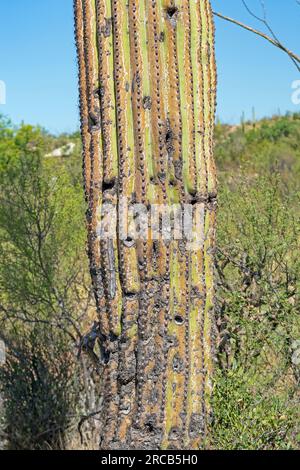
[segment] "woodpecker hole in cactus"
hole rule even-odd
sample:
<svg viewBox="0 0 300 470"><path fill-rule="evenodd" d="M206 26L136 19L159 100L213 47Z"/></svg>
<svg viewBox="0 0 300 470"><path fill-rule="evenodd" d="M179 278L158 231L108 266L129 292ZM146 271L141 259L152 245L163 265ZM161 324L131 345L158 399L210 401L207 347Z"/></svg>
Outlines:
<svg viewBox="0 0 300 470"><path fill-rule="evenodd" d="M103 192L110 190L112 190L115 186L116 182L114 178L113 180L106 182L104 180L102 187Z"/></svg>
<svg viewBox="0 0 300 470"><path fill-rule="evenodd" d="M184 319L180 316L179 315L175 316L175 323L178 325L182 325L184 323Z"/></svg>
<svg viewBox="0 0 300 470"><path fill-rule="evenodd" d="M170 19L175 19L177 16L178 12L178 8L174 6L169 6L171 7L168 7L166 11L167 13L167 17Z"/></svg>

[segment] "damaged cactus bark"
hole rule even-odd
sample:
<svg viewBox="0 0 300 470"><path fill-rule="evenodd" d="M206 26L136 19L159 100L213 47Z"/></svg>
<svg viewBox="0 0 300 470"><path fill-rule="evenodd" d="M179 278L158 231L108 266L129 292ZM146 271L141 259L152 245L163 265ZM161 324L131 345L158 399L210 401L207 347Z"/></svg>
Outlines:
<svg viewBox="0 0 300 470"><path fill-rule="evenodd" d="M74 0L76 40L78 56L84 182L87 204L88 254L99 319L99 338L103 367L103 408L101 414L100 449L198 449L207 445L207 431L211 414L210 404L214 350L214 306L213 258L214 254L217 186L213 150L216 84L213 17L209 0ZM192 249L187 235L179 239L163 237L162 230L159 237L154 237L149 225L148 236L142 239L122 238L119 233L120 219L118 214L114 236L99 237L99 228L102 222L101 209L107 202L119 208L124 199L128 206L141 203L150 215L152 205L184 207L189 206L198 221L197 231L200 243Z"/></svg>

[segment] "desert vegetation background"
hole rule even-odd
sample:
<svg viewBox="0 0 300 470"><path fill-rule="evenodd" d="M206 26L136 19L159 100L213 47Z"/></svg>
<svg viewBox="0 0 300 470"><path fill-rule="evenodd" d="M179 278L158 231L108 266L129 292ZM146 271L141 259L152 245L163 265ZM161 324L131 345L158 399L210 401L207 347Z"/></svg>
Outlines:
<svg viewBox="0 0 300 470"><path fill-rule="evenodd" d="M6 361L0 367L0 449L48 449L97 448L99 431L97 417L102 405L99 401L101 382L94 359L81 352L84 335L91 329L96 317L93 295L91 291L86 252L85 205L82 182L80 134L53 136L43 129L24 124L18 127L5 118L0 117L0 338L6 344ZM299 305L300 271L299 251L300 237L299 209L300 185L300 114L289 114L253 122L242 122L238 127L216 123L216 156L219 180L218 240L216 256L218 348L213 398L214 416L211 426L211 449L300 449L299 411L300 343Z"/></svg>

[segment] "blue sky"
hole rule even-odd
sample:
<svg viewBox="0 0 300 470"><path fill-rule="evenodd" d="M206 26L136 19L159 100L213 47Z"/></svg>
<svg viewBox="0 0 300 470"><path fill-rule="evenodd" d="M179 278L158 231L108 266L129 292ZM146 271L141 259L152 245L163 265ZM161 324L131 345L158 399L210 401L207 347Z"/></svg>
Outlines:
<svg viewBox="0 0 300 470"><path fill-rule="evenodd" d="M0 2L1 25L0 34L0 79L6 83L7 93L7 105L0 105L0 112L9 116L16 124L23 120L28 123L39 124L53 132L70 132L78 128L78 110L76 58L73 36L72 0L13 0ZM254 106L257 116L271 115L277 112L300 111L300 107L293 104L291 100L291 86L293 81L299 79L299 72L284 54L260 38L220 19L216 19L216 40L219 82L218 99L218 116L224 122L238 122L243 112L250 118ZM265 0L270 22L280 38L288 47L296 52L300 52L297 34L299 29L300 7L295 0ZM241 0L211 0L215 10L256 27L263 27L244 10ZM258 13L261 11L259 0L247 0L250 7Z"/></svg>

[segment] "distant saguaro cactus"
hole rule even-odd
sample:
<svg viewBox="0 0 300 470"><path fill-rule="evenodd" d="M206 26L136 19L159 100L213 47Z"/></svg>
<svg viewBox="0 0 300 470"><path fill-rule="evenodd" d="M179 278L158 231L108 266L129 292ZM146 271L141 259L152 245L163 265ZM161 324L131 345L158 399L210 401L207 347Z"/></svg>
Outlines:
<svg viewBox="0 0 300 470"><path fill-rule="evenodd" d="M209 0L74 0L76 35L79 69L80 103L85 192L88 204L87 219L90 266L99 317L99 334L104 365L103 383L104 387L101 440L101 449L194 449L203 447L210 414L211 379L213 367L213 307L214 299L213 266L216 208L216 175L213 154L213 136L215 109L216 80L213 19ZM191 208L193 224L195 220L199 243L191 249L189 236L164 238L161 223L158 237L154 237L149 225L146 238L121 237L120 229L122 215L118 214L112 237L101 237L99 230L102 221L101 210L108 201L119 209L125 200L129 208L135 204L144 205L149 216L153 206L166 207Z"/></svg>

